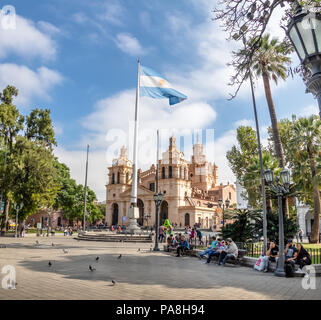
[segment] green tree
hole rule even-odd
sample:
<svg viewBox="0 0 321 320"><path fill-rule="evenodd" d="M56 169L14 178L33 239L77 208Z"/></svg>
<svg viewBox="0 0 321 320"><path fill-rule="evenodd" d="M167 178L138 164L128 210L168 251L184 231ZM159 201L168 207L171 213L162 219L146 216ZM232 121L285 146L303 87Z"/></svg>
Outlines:
<svg viewBox="0 0 321 320"><path fill-rule="evenodd" d="M5 203L5 209L4 207L5 216L3 220L2 218L2 223L1 227L5 226L8 220L9 208L9 193L11 185L10 184L10 179L7 165L10 160L10 155L12 155L15 139L20 131L23 129L24 118L19 112L15 105L13 105L13 99L18 95L18 91L15 87L11 86L7 86L0 94L0 136L3 143L3 160L3 164L0 169L0 187L2 198Z"/></svg>
<svg viewBox="0 0 321 320"><path fill-rule="evenodd" d="M321 121L318 116L313 115L308 118L299 118L293 117L292 124L287 131L288 141L288 149L293 179L297 186L301 200L302 200L310 204L313 198L314 214L314 220L311 241L317 244L319 240L320 226L321 202L320 198L321 178Z"/></svg>
<svg viewBox="0 0 321 320"><path fill-rule="evenodd" d="M231 151L228 151L226 156L229 162L229 165L235 175L240 182L247 171L248 166L251 164L255 155L258 154L258 148L256 132L252 127L248 126L241 126L237 128L237 137L238 145L232 147Z"/></svg>
<svg viewBox="0 0 321 320"><path fill-rule="evenodd" d="M55 138L54 128L53 127L49 109L41 110L43 109L34 109L26 118L26 126L25 135L29 140L36 141L44 142L46 146L51 149L53 145L57 146Z"/></svg>
<svg viewBox="0 0 321 320"><path fill-rule="evenodd" d="M50 151L30 140L24 137L20 136L17 137L13 152L11 161L9 163L10 176L13 183L12 184L10 192L15 203L23 204L23 209L19 215L19 221L25 220L27 216L37 212L40 208L45 207L49 208L53 206L59 186L55 180L56 170L53 164L53 157Z"/></svg>

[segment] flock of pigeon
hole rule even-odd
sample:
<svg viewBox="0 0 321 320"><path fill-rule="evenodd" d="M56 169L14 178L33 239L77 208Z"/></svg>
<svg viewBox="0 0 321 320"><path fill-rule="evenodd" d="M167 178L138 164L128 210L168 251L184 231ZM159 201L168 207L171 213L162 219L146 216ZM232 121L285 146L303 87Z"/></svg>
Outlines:
<svg viewBox="0 0 321 320"><path fill-rule="evenodd" d="M93 272L94 271L96 270L95 266L91 265L89 265L89 271ZM98 263L100 257L98 255L95 259L96 263ZM50 260L48 263L48 267L50 268L53 264ZM63 250L62 248L64 254L68 254L68 250L67 250L63 248ZM37 240L36 239L35 245L38 246L40 245L39 241ZM112 286L116 285L116 281L114 280L110 281L112 282ZM122 258L122 254L120 254L117 258L117 259L121 259ZM52 246L55 246L54 242L53 244L52 242Z"/></svg>

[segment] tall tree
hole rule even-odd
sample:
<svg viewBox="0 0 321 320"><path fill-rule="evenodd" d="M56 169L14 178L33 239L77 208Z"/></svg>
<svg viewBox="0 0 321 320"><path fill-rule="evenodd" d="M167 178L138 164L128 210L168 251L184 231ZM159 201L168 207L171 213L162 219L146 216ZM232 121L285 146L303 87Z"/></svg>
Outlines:
<svg viewBox="0 0 321 320"><path fill-rule="evenodd" d="M19 112L15 105L13 105L13 98L18 96L18 91L15 87L11 86L7 86L0 94L0 136L2 140L4 145L3 160L3 165L0 169L0 191L2 195L2 198L5 203L5 207L4 210L5 214L5 218L2 227L6 224L8 220L9 206L9 197L10 185L9 181L10 179L8 171L8 162L11 160L10 155L12 155L15 139L20 131L23 129L24 118Z"/></svg>
<svg viewBox="0 0 321 320"><path fill-rule="evenodd" d="M314 214L314 220L312 232L312 242L317 244L319 240L320 226L321 202L320 198L321 180L321 121L318 116L313 115L308 118L299 118L293 117L292 126L288 127L287 136L289 141L288 146L290 158L290 165L292 169L292 173L293 179L296 183L301 195L301 199L309 203L313 198Z"/></svg>
<svg viewBox="0 0 321 320"><path fill-rule="evenodd" d="M59 187L55 180L56 170L53 164L53 157L50 151L34 142L29 140L25 137L19 136L16 141L13 154L11 155L12 159L9 164L10 174L13 183L10 190L13 200L19 204L23 203L23 209L19 214L19 221L23 221L27 216L37 212L41 207L52 207Z"/></svg>
<svg viewBox="0 0 321 320"><path fill-rule="evenodd" d="M51 149L53 145L57 146L55 138L54 128L53 127L49 109L41 110L43 109L34 109L26 118L26 127L25 134L26 138L33 141L44 142L46 146Z"/></svg>

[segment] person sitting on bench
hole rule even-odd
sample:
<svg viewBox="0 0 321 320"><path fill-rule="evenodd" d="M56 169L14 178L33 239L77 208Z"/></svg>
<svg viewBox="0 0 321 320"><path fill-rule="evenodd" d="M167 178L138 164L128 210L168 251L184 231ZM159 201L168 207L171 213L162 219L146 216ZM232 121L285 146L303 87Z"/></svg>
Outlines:
<svg viewBox="0 0 321 320"><path fill-rule="evenodd" d="M190 248L187 240L186 240L184 235L182 235L179 243L177 247L177 257L180 257L182 251L182 254L185 250Z"/></svg>
<svg viewBox="0 0 321 320"><path fill-rule="evenodd" d="M311 263L312 263L310 254L304 248L302 244L298 244L298 254L296 260L296 264L298 264L300 268L299 271L299 272L307 265L311 265Z"/></svg>
<svg viewBox="0 0 321 320"><path fill-rule="evenodd" d="M213 256L214 257L219 257L222 252L227 249L226 242L223 240L222 242L221 239L218 239L218 243L216 249L217 250L212 250L208 255L208 260L207 258L206 264L209 264Z"/></svg>
<svg viewBox="0 0 321 320"><path fill-rule="evenodd" d="M213 236L211 245L207 246L209 247L199 255L201 259L205 256L203 255L209 255L214 249L215 251L218 244L218 241L215 236Z"/></svg>
<svg viewBox="0 0 321 320"><path fill-rule="evenodd" d="M277 262L279 250L278 246L277 246L275 241L272 240L270 243L270 246L266 253L266 256L264 256L264 264L265 264L263 272L268 272L270 266L270 262Z"/></svg>
<svg viewBox="0 0 321 320"><path fill-rule="evenodd" d="M225 241L227 241L228 248L221 252L219 257L219 261L218 265L225 265L226 261L231 258L233 259L237 259L238 255L238 249L236 245L232 240L233 239L229 238Z"/></svg>

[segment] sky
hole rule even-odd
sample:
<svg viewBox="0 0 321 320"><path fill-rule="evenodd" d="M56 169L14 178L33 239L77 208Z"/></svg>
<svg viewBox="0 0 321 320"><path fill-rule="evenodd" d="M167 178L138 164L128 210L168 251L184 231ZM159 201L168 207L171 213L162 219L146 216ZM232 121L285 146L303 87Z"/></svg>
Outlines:
<svg viewBox="0 0 321 320"><path fill-rule="evenodd" d="M95 191L99 201L104 201L108 170L123 145L127 146L130 160L132 155L135 96L137 77L137 60L161 74L178 90L188 96L187 100L170 108L167 100L156 100L142 96L139 108L139 168L148 169L156 160L156 130L161 129L161 152L167 150L169 136L175 135L179 146L189 161L196 137L205 144L208 159L218 165L218 179L220 183L236 182L228 164L225 153L236 143L236 128L240 125L255 125L249 84L245 84L237 97L231 101L227 100L234 89L227 84L233 71L227 64L231 58L231 51L237 49L238 43L226 41L227 36L218 23L213 21L212 9L216 6L216 0L65 0L12 0L8 3L15 8L16 29L7 29L0 26L0 91L8 85L15 85L19 90L19 95L15 102L21 113L25 115L35 108L50 108L58 145L54 151L59 160L70 167L72 176L78 183L85 184L86 146L90 144L88 184ZM282 119L293 115L305 116L318 113L317 104L312 95L305 93L305 87L298 75L272 86L272 93L278 118ZM267 144L267 128L271 125L261 78L255 81L259 121L263 143ZM281 39L285 32L277 25L282 12L277 11L273 17L268 32ZM293 66L298 66L298 58L292 54Z"/></svg>

